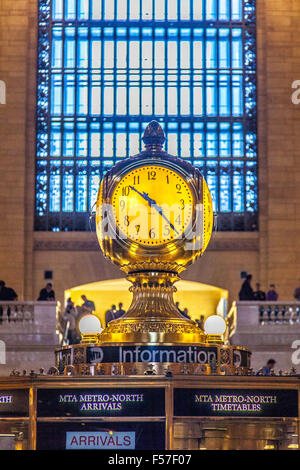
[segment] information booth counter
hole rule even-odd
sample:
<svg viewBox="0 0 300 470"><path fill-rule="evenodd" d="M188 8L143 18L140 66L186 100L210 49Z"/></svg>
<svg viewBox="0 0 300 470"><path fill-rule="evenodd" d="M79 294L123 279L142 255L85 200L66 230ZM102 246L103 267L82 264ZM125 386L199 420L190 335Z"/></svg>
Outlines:
<svg viewBox="0 0 300 470"><path fill-rule="evenodd" d="M124 377L120 376L110 377L39 376L35 378L25 377L9 377L0 379L0 449L14 449L19 450L34 449L41 450L88 449L133 450L252 450L275 449L286 450L299 448L299 377L258 377L176 376L168 378L161 376Z"/></svg>

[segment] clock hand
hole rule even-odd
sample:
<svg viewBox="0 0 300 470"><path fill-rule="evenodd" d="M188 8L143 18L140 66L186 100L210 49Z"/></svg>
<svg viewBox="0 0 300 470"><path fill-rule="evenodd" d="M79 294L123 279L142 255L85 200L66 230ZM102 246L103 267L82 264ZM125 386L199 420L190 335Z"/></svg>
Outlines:
<svg viewBox="0 0 300 470"><path fill-rule="evenodd" d="M131 188L133 190L146 200L148 200L146 201L150 204L148 205L151 205L149 201L149 197L144 197L146 196L144 195L149 196L145 194L147 193L142 193L137 190L137 189L132 186L129 186L129 188Z"/></svg>
<svg viewBox="0 0 300 470"><path fill-rule="evenodd" d="M179 234L175 227L174 226L168 219L163 212L163 211L162 207L157 204L156 201L150 200L153 201L153 206L162 217L170 226L177 235Z"/></svg>
<svg viewBox="0 0 300 470"><path fill-rule="evenodd" d="M163 213L163 209L157 204L155 200L151 199L148 194L144 192L142 193L132 186L128 186L136 192L147 201L151 208L153 206L162 217L170 226L177 235L179 234L175 227L174 226Z"/></svg>

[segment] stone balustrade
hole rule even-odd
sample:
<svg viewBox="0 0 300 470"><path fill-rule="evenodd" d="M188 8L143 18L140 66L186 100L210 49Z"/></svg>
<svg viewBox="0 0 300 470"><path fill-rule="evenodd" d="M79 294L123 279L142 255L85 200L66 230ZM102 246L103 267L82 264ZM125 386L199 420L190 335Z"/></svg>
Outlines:
<svg viewBox="0 0 300 470"><path fill-rule="evenodd" d="M252 357L251 364L254 369L258 369L265 364L269 358L274 358L277 363L277 368L282 369L289 369L294 366L300 372L300 366L293 361L293 354L295 350L295 341L300 339L300 302L294 301L281 301L275 302L265 301L261 302L251 301L234 301L226 319L227 325L226 338L226 342L235 345L245 346L252 351Z"/></svg>
<svg viewBox="0 0 300 470"><path fill-rule="evenodd" d="M291 325L296 323L300 323L300 302L294 301L279 301L275 302L265 301L258 302L254 301L234 301L227 317L227 321L230 333L229 336L233 333L232 329L236 327L238 322L239 326L248 325L260 325L281 324L289 323Z"/></svg>
<svg viewBox="0 0 300 470"><path fill-rule="evenodd" d="M29 332L44 333L55 332L56 328L59 323L59 312L60 306L59 302L23 301L0 301L0 335L13 330L15 332L19 331L23 333Z"/></svg>
<svg viewBox="0 0 300 470"><path fill-rule="evenodd" d="M4 301L0 301L0 327L3 332L3 328L7 328L12 321L11 327L15 327L14 323L25 323L30 324L34 323L35 315L34 317L35 311L35 302L20 302Z"/></svg>
<svg viewBox="0 0 300 470"><path fill-rule="evenodd" d="M13 368L20 368L29 370L41 367L47 369L54 364L54 350L60 343L61 339L60 324L59 320L60 306L59 302L17 301L19 302L5 301L0 301L0 339L1 343L5 348L5 361L0 361L0 375L7 375Z"/></svg>
<svg viewBox="0 0 300 470"><path fill-rule="evenodd" d="M269 302L265 301L263 302L259 302L258 308L259 312L259 321L262 325L273 322L276 323L285 323L289 322L291 324L300 322L300 302L283 302L279 301L275 302Z"/></svg>

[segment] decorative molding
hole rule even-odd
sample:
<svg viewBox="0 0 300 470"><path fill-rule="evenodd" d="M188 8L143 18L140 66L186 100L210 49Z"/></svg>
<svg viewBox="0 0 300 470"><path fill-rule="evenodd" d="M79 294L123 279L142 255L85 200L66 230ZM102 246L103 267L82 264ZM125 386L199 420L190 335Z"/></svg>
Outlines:
<svg viewBox="0 0 300 470"><path fill-rule="evenodd" d="M59 241L39 240L35 240L34 245L34 250L37 251L99 251L100 249L99 245L97 241L85 241L71 240Z"/></svg>
<svg viewBox="0 0 300 470"><path fill-rule="evenodd" d="M97 239L93 241L89 240L84 241L82 240L45 240L35 240L34 245L34 251L99 251L100 249ZM244 238L244 237L240 239L231 238L233 239L213 239L210 243L207 249L209 251L259 251L259 238Z"/></svg>
<svg viewBox="0 0 300 470"><path fill-rule="evenodd" d="M214 238L209 244L207 250L210 251L259 251L259 238L244 238L238 239L234 238L230 239L218 239Z"/></svg>

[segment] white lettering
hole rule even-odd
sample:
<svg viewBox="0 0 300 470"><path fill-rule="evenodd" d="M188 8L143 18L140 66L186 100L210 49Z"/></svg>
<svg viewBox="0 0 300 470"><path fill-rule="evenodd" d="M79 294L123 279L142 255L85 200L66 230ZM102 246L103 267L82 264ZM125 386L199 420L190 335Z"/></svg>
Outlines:
<svg viewBox="0 0 300 470"><path fill-rule="evenodd" d="M1 105L5 105L6 103L6 85L4 81L0 80L0 103Z"/></svg>
<svg viewBox="0 0 300 470"><path fill-rule="evenodd" d="M6 395L8 396L0 396L0 404L5 404L12 403L12 396L10 395Z"/></svg>
<svg viewBox="0 0 300 470"><path fill-rule="evenodd" d="M143 350L145 351L142 351L141 355L140 355L142 363L143 362L150 362L152 358L152 354L151 351L147 350Z"/></svg>
<svg viewBox="0 0 300 470"><path fill-rule="evenodd" d="M294 365L296 365L300 364L300 340L294 340L291 346L292 349L296 349L296 351L294 351L291 357L291 360Z"/></svg>
<svg viewBox="0 0 300 470"><path fill-rule="evenodd" d="M6 346L4 341L0 340L0 364L6 364Z"/></svg>
<svg viewBox="0 0 300 470"><path fill-rule="evenodd" d="M160 351L160 362L176 362L176 354L174 350L170 350L172 351ZM164 358L164 354L165 356L165 361ZM172 356L172 360L171 358Z"/></svg>
<svg viewBox="0 0 300 470"><path fill-rule="evenodd" d="M133 352L131 351L127 351L129 350L123 352L123 362L133 362ZM126 356L129 355L129 361L126 361ZM121 360L120 362L122 362Z"/></svg>
<svg viewBox="0 0 300 470"><path fill-rule="evenodd" d="M198 354L197 359L199 364L200 363L207 363L207 355L205 351L200 351Z"/></svg>
<svg viewBox="0 0 300 470"><path fill-rule="evenodd" d="M299 99L300 91L300 80L296 80L292 83L291 87L298 90L292 93L291 99L293 104L298 105L300 102L300 97Z"/></svg>

